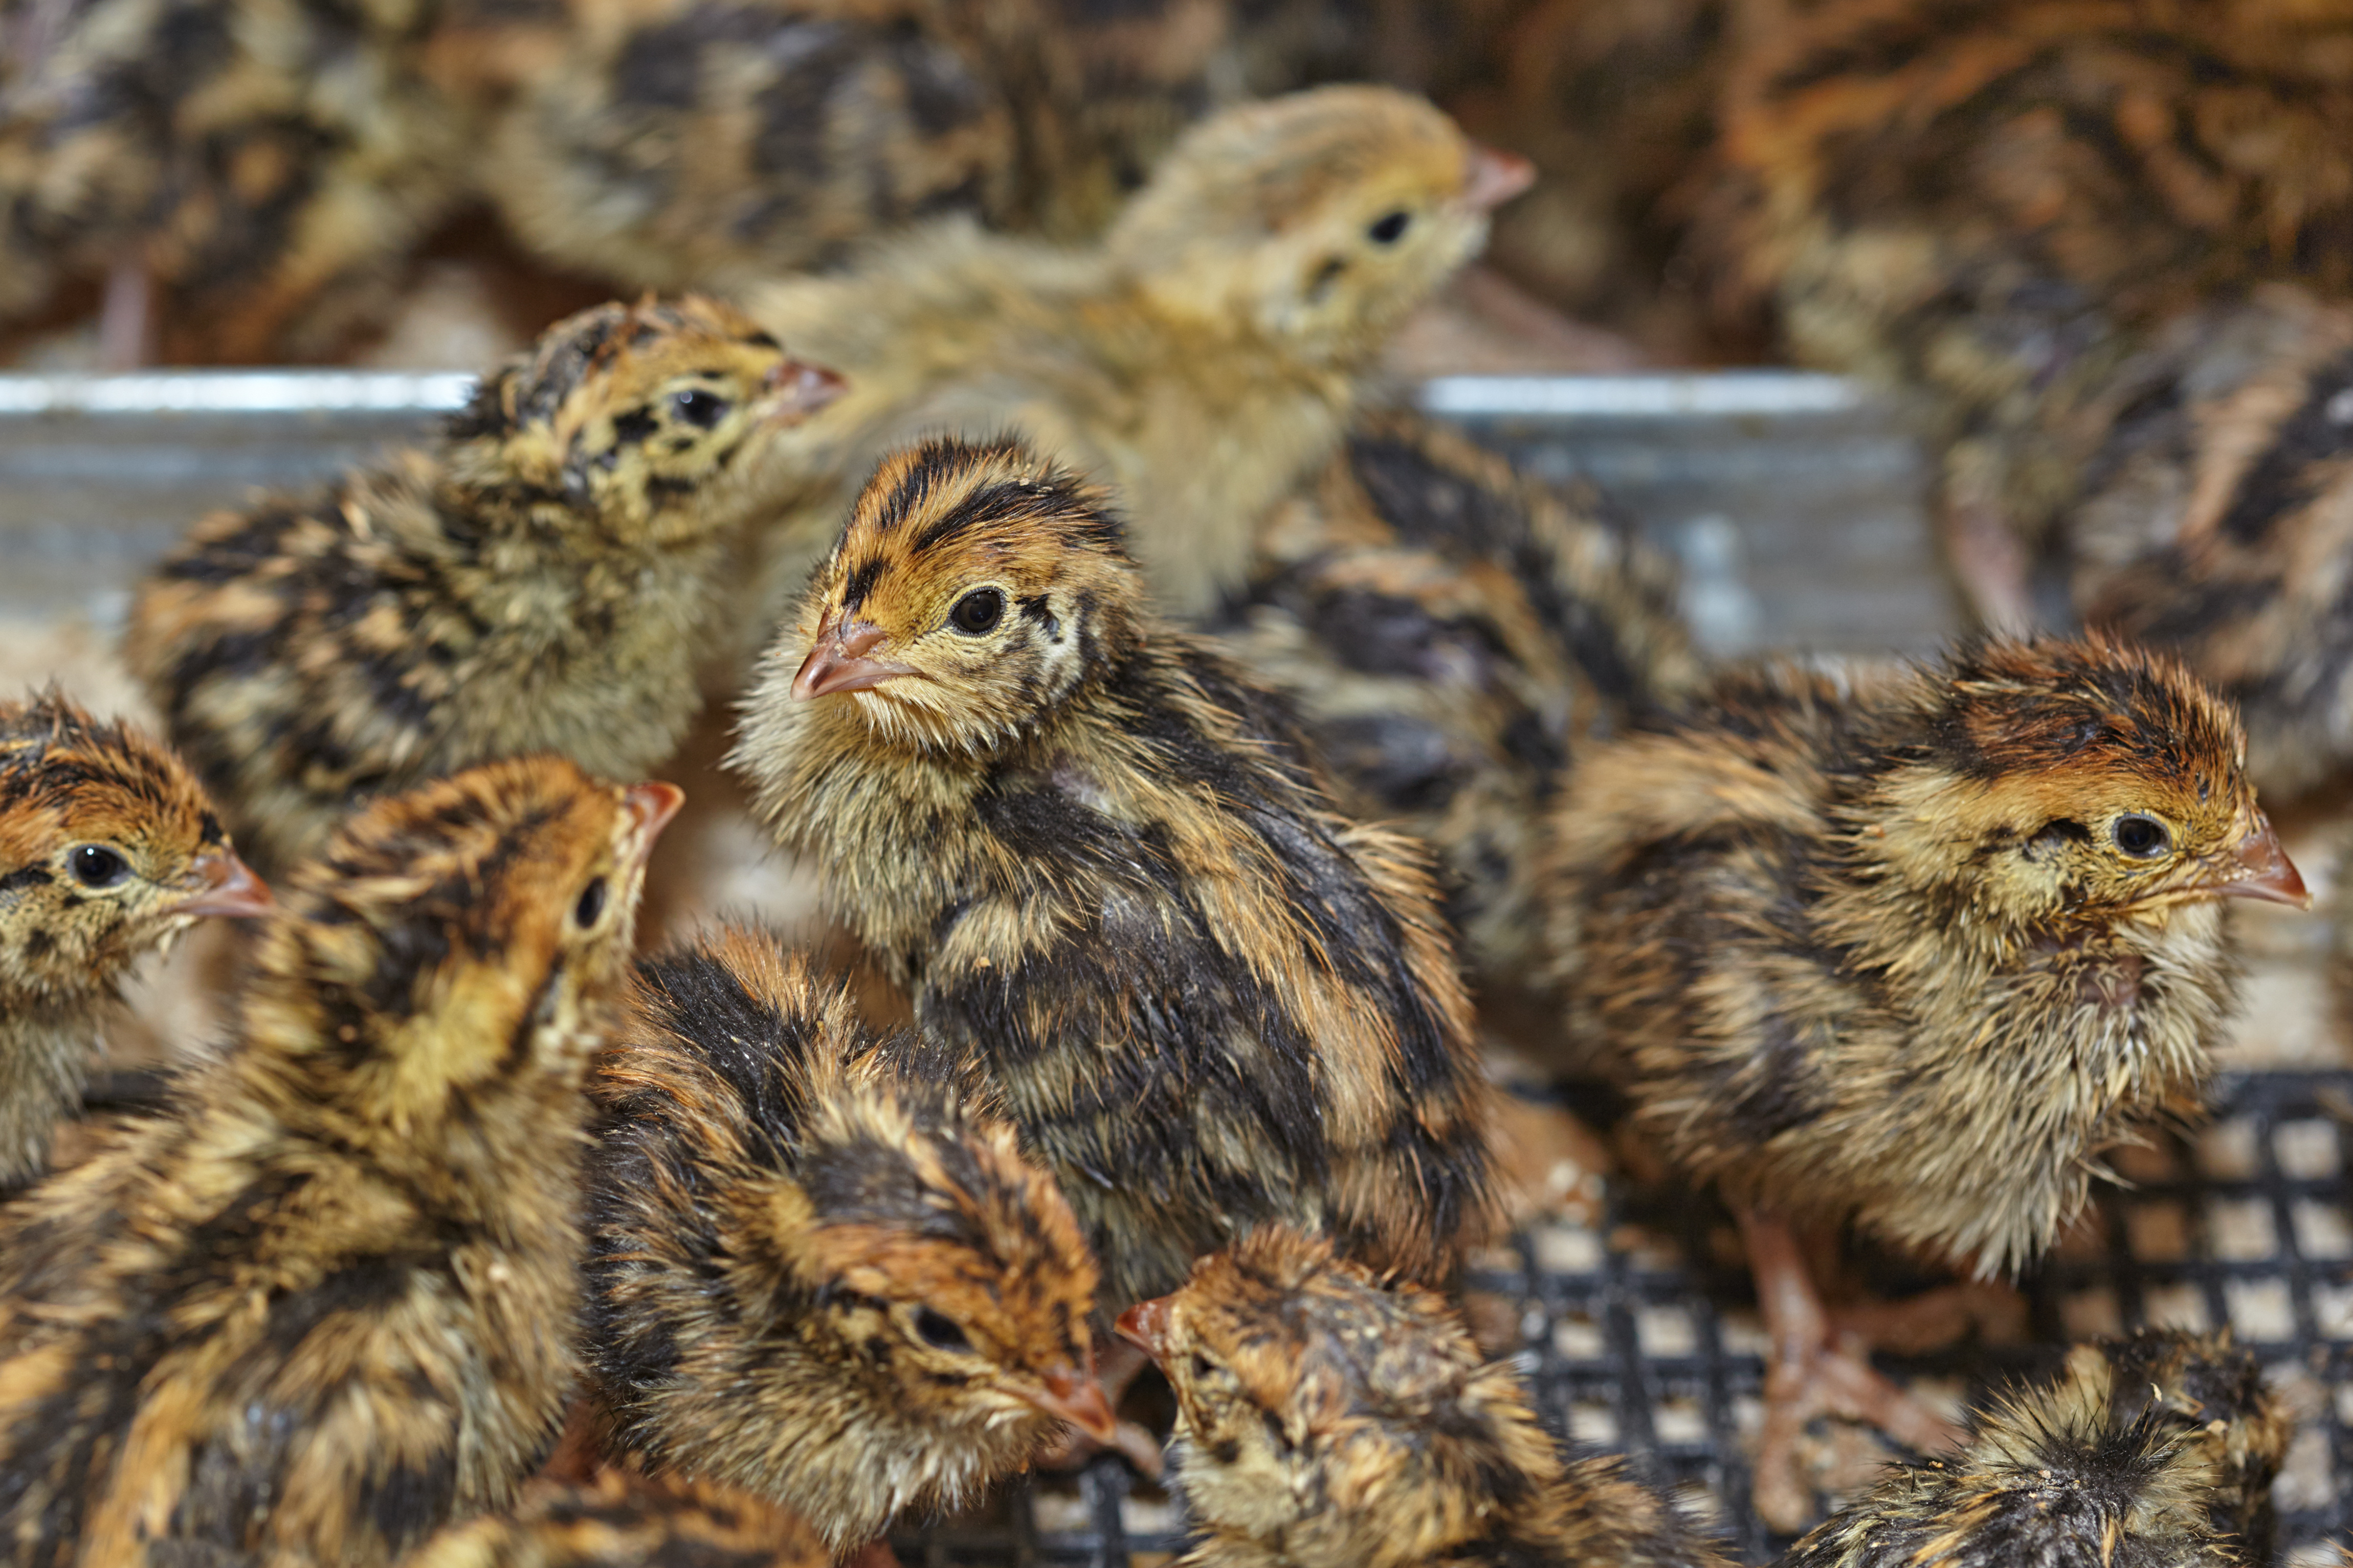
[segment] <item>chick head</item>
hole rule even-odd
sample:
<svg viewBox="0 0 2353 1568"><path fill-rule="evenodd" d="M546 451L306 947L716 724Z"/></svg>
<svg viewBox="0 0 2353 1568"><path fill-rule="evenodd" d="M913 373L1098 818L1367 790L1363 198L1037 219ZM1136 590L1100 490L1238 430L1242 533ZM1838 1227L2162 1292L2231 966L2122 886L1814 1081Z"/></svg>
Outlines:
<svg viewBox="0 0 2353 1568"><path fill-rule="evenodd" d="M1948 890L1968 917L1998 927L2160 918L2174 908L2240 896L2308 906L2309 895L2257 801L2245 770L2245 738L2234 710L2175 659L2098 636L1974 642L1917 677L1905 725L1915 739L1887 754L1847 816L1853 844L1911 888Z"/></svg>
<svg viewBox="0 0 2353 1568"><path fill-rule="evenodd" d="M237 857L204 789L177 756L140 731L119 723L101 723L53 690L25 703L0 707L0 998L17 1005L64 1003L106 994L137 957L174 938L203 915L258 915L271 908L269 891Z"/></svg>
<svg viewBox="0 0 2353 1568"><path fill-rule="evenodd" d="M672 302L609 303L577 313L550 327L529 350L481 382L470 406L450 419L454 472L463 481L490 485L519 482L555 495L617 542L682 542L708 536L733 525L762 494L763 469L777 436L832 402L845 387L834 373L793 360L772 336L724 302L691 295Z"/></svg>
<svg viewBox="0 0 2353 1568"><path fill-rule="evenodd" d="M1307 362L1362 363L1377 353L1401 321L1485 245L1491 209L1527 187L1534 171L1525 160L1480 147L1426 100L1386 88L1342 84L1231 109L1188 131L1117 219L1107 239L1113 258L1164 310L1211 325L1243 321Z"/></svg>
<svg viewBox="0 0 2353 1568"><path fill-rule="evenodd" d="M893 743L987 754L1058 705L1134 645L1144 596L1139 570L1125 550L1122 525L1100 494L1013 440L975 444L938 439L887 457L857 500L839 542L816 573L798 623L773 647L752 701L746 744L758 744L760 710L788 701L844 700L876 735Z"/></svg>
<svg viewBox="0 0 2353 1568"><path fill-rule="evenodd" d="M563 758L538 757L488 763L367 805L340 826L319 858L294 871L286 902L266 929L244 1011L249 1034L320 1058L337 1094L368 1107L364 1120L398 1138L491 1086L521 1080L576 1083L602 1036L626 969L645 864L654 841L683 799L677 786L654 782L626 788L593 780Z"/></svg>
<svg viewBox="0 0 2353 1568"><path fill-rule="evenodd" d="M1119 1321L1121 1332L1144 1348L1166 1373L1178 1400L1178 1471L1193 1519L1211 1533L1249 1538L1298 1568L1366 1568L1424 1562L1479 1532L1504 1489L1540 1484L1557 1472L1557 1459L1504 1365L1483 1363L1465 1326L1436 1294L1408 1283L1386 1282L1360 1265L1335 1258L1327 1241L1267 1226L1229 1250L1199 1261L1187 1285L1173 1295L1133 1308Z"/></svg>

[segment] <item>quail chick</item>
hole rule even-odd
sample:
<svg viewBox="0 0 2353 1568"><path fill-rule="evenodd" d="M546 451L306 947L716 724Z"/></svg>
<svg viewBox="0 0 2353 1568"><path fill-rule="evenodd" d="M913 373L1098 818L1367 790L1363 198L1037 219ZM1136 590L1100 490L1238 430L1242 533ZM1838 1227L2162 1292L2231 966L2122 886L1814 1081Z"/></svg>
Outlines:
<svg viewBox="0 0 2353 1568"><path fill-rule="evenodd" d="M1760 1512L1785 1530L1810 1513L1791 1448L1804 1418L1822 1408L1869 1418L1914 1447L1937 1448L1956 1436L1841 1345L1814 1292L1796 1237L1850 1226L1929 1260L1991 1278L2030 1263L2084 1202L2102 1152L2156 1121L2199 1112L2217 1034L2235 998L2238 965L2222 901L2238 897L2310 902L2242 772L2243 739L2232 710L2170 659L2098 637L1976 642L1918 668L1841 674L1778 663L1725 674L1683 716L1588 754L1556 807L1546 889L1555 973L1567 994L1570 1034L1631 1097L1638 1122L1685 1174L1720 1185L1741 1216L1774 1349L1757 1486Z"/></svg>
<svg viewBox="0 0 2353 1568"><path fill-rule="evenodd" d="M592 1180L587 1336L598 1385L622 1446L659 1467L723 1479L790 1507L840 1552L871 1541L902 1510L958 1507L1039 1454L1067 1421L1108 1438L1112 1414L1095 1381L1089 1322L1096 1274L1076 1221L1049 1175L1023 1157L1012 1128L957 1083L945 1058L923 1047L877 1046L857 1025L849 994L754 931L729 930L641 965L633 1019L596 1080L605 1122Z"/></svg>
<svg viewBox="0 0 2353 1568"><path fill-rule="evenodd" d="M755 680L733 759L778 841L811 859L838 913L907 990L926 1034L981 1060L1026 1141L1053 1168L1101 1262L1108 1307L1173 1289L1195 1257L1266 1218L1331 1230L1349 1251L1421 1277L1442 1277L1486 1203L1485 1087L1469 1039L1467 1009L1421 853L1404 837L1338 816L1313 769L1292 713L1211 648L1155 619L1105 498L1021 447L939 441L894 454L876 474Z"/></svg>
<svg viewBox="0 0 2353 1568"><path fill-rule="evenodd" d="M1535 959L1535 868L1544 811L1569 759L1695 688L1700 666L1674 605L1672 568L1640 543L1595 491L1542 486L1442 426L1412 415L1363 415L1319 478L1269 515L1248 586L1205 623L1251 673L1291 696L1318 749L1364 814L1403 824L1440 852L1450 915L1484 993L1525 979Z"/></svg>
<svg viewBox="0 0 2353 1568"><path fill-rule="evenodd" d="M163 1111L0 1214L0 1538L17 1564L228 1561L386 1563L451 1518L502 1504L554 1443L571 1377L582 1239L575 1193L588 1105L581 1085L623 975L646 853L681 797L671 785L604 786L558 758L492 763L375 804L344 824L264 929L229 1047L187 1073Z"/></svg>
<svg viewBox="0 0 2353 1568"><path fill-rule="evenodd" d="M0 1184L12 1185L37 1173L47 1160L51 1132L77 1100L104 1016L132 965L205 916L261 915L271 907L269 891L237 858L201 786L178 758L136 729L100 721L54 690L23 701L0 703Z"/></svg>
<svg viewBox="0 0 2353 1568"><path fill-rule="evenodd" d="M600 773L631 776L667 759L699 710L696 662L709 651L733 528L761 498L761 473L781 429L834 395L837 381L786 356L768 336L725 306L691 297L674 304L605 305L555 324L532 351L484 380L470 407L450 418L442 447L353 474L322 496L209 516L146 580L133 607L126 657L165 713L172 735L269 865L305 855L355 801L487 759L550 750Z"/></svg>
<svg viewBox="0 0 2353 1568"><path fill-rule="evenodd" d="M753 316L852 380L848 394L785 444L792 498L767 531L779 600L823 551L857 486L883 454L918 436L944 431L981 438L1011 430L1131 498L1136 551L1172 614L1199 613L1243 579L1260 516L1335 451L1377 353L1400 320L1482 245L1489 209L1526 184L1526 164L1480 150L1427 102L1385 89L1335 86L1229 110L1187 132L1095 247L1066 249L986 234L965 223L926 227L869 255L846 274L780 281L748 296Z"/></svg>
<svg viewBox="0 0 2353 1568"><path fill-rule="evenodd" d="M1615 1457L1567 1458L1540 1425L1510 1363L1484 1361L1459 1314L1429 1290L1387 1279L1335 1255L1326 1242L1271 1225L1198 1264L1180 1291L1129 1309L1118 1326L1166 1372L1178 1401L1176 1470L1199 1537L1178 1568L1472 1568L1475 1564L1559 1563L1628 1568L1721 1568L1727 1561L1687 1528L1665 1500L1624 1474Z"/></svg>
<svg viewBox="0 0 2353 1568"><path fill-rule="evenodd" d="M2264 1384L2253 1357L2220 1336L2145 1330L2130 1338L2075 1347L2056 1382L2015 1393L1977 1419L1966 1447L1952 1458L1903 1467L1810 1533L1780 1560L1782 1568L2002 1568L2026 1563L2059 1568L2228 1568L2273 1561L2270 1489L2292 1435L2292 1422Z"/></svg>
<svg viewBox="0 0 2353 1568"><path fill-rule="evenodd" d="M629 1467L609 1463L581 1484L540 1478L527 1484L514 1508L450 1527L404 1560L405 1568L638 1568L649 1564L692 1564L694 1568L828 1568L834 1558L798 1518L747 1494L711 1483L670 1475L651 1479Z"/></svg>

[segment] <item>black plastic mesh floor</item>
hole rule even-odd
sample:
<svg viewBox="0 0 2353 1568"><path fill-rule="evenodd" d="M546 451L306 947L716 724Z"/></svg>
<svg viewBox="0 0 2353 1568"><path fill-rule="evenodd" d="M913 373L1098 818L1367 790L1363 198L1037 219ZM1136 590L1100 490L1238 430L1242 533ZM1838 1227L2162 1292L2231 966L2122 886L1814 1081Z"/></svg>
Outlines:
<svg viewBox="0 0 2353 1568"><path fill-rule="evenodd" d="M2200 1329L2228 1324L2259 1353L2304 1420L2276 1492L2284 1563L2331 1563L2353 1521L2353 1233L2345 1177L2353 1167L2353 1071L2240 1073L2221 1080L2215 1121L2195 1133L2116 1162L2133 1185L2107 1191L2037 1276L2022 1283L2030 1342L1881 1362L1932 1403L1972 1400L2022 1373L2052 1367L2064 1342L2151 1322ZM1524 1229L1482 1259L1469 1283L1484 1338L1518 1334L1518 1360L1547 1423L1586 1443L1626 1452L1719 1530L1740 1558L1765 1563L1782 1547L1746 1506L1749 1475L1742 1441L1759 1414L1762 1341L1727 1221L1711 1205L1611 1184L1599 1226L1547 1221ZM986 1513L902 1535L895 1543L904 1564L927 1568L1146 1568L1183 1547L1182 1519L1161 1491L1109 1458L1073 1478L1050 1478L1008 1489ZM1821 1469L1860 1485L1881 1454L1862 1433L1825 1426Z"/></svg>

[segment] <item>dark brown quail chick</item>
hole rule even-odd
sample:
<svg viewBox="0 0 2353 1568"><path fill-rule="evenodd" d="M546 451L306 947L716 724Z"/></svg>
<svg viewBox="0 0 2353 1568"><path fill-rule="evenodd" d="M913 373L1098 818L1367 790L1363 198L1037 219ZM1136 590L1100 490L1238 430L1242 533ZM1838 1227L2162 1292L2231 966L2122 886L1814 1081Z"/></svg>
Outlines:
<svg viewBox="0 0 2353 1568"><path fill-rule="evenodd" d="M55 690L27 700L0 704L0 1185L12 1185L37 1173L47 1162L52 1131L75 1102L119 986L141 957L167 944L200 917L262 914L271 907L268 890L237 858L203 788L176 756L135 729L99 721Z"/></svg>
<svg viewBox="0 0 2353 1568"><path fill-rule="evenodd" d="M344 824L264 928L228 1047L187 1070L162 1112L0 1213L0 1542L17 1565L246 1562L385 1565L453 1518L504 1504L554 1443L571 1381L582 1246L575 1194L588 1105L581 1087L623 977L646 854L681 797L670 784L602 785L558 758L490 764L375 804Z"/></svg>
<svg viewBox="0 0 2353 1568"><path fill-rule="evenodd" d="M1119 1324L1165 1371L1178 1400L1176 1469L1199 1540L1179 1561L1180 1568L1487 1568L1491 1565L1577 1564L1602 1568L1723 1568L1727 1561L1690 1530L1664 1500L1626 1475L1615 1457L1567 1458L1541 1426L1510 1363L1484 1361L1458 1313L1432 1293L1335 1258L1327 1243L1270 1226L1198 1264L1183 1289L1129 1310Z"/></svg>
<svg viewBox="0 0 2353 1568"><path fill-rule="evenodd" d="M596 772L631 777L666 761L700 710L695 665L710 652L733 528L760 499L762 470L780 430L834 395L838 382L787 357L771 338L724 305L691 298L675 303L602 306L557 323L531 352L484 380L470 406L451 419L443 446L353 474L322 496L209 517L145 582L133 609L126 657L163 708L174 740L216 792L236 827L275 867L307 854L354 802L489 758L554 751Z"/></svg>
<svg viewBox="0 0 2353 1568"><path fill-rule="evenodd" d="M1975 1420L1968 1443L1953 1457L1903 1467L1807 1536L1780 1560L1781 1568L2229 1568L2273 1562L2271 1487L2292 1436L2292 1423L2250 1353L2232 1348L2227 1337L2146 1330L2128 1339L2078 1346L2055 1383L2015 1392Z"/></svg>
<svg viewBox="0 0 2353 1568"><path fill-rule="evenodd" d="M542 1477L527 1484L514 1508L447 1529L404 1560L404 1568L828 1568L835 1559L802 1520L735 1489L673 1475L650 1478L624 1464L607 1464L583 1483Z"/></svg>
<svg viewBox="0 0 2353 1568"><path fill-rule="evenodd" d="M1547 893L1556 977L1568 993L1570 1034L1631 1097L1638 1123L1683 1173L1719 1185L1742 1215L1774 1351L1758 1479L1759 1511L1786 1530L1810 1513L1789 1447L1807 1414L1825 1407L1872 1420L1919 1448L1956 1436L1833 1340L1795 1236L1852 1227L1930 1261L1992 1279L2032 1261L2084 1203L2103 1152L2157 1121L2199 1113L2220 1026L2234 1005L2238 967L2223 902L2237 897L2309 902L2242 771L2244 742L2232 710L2169 658L2095 638L1976 643L1914 669L1835 673L1779 663L1725 674L1685 715L1583 757L1556 805Z"/></svg>
<svg viewBox="0 0 2353 1568"><path fill-rule="evenodd" d="M1467 1007L1421 854L1406 837L1339 816L1311 768L1290 711L1209 647L1155 619L1105 498L1018 445L935 442L892 456L875 475L752 691L733 761L780 843L810 858L838 913L907 989L925 1032L979 1060L1028 1143L1053 1168L1102 1264L1108 1308L1173 1289L1195 1258L1268 1218L1331 1230L1347 1250L1423 1278L1442 1278L1487 1205L1486 1088L1469 1040Z"/></svg>
<svg viewBox="0 0 2353 1568"><path fill-rule="evenodd" d="M620 1446L661 1468L721 1479L790 1507L840 1552L871 1541L902 1510L958 1507L1038 1456L1069 1422L1109 1438L1113 1415L1092 1374L1093 1260L1052 1178L1021 1155L1013 1129L957 1082L947 1058L907 1041L878 1046L856 1023L849 994L756 932L733 929L642 963L632 1020L596 1080L605 1121L592 1180L589 1355Z"/></svg>

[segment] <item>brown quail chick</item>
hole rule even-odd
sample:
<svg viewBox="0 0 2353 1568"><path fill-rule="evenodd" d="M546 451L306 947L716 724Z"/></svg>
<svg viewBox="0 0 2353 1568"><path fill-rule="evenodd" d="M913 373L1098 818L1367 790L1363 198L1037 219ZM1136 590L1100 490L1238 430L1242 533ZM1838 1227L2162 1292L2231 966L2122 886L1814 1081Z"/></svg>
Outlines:
<svg viewBox="0 0 2353 1568"><path fill-rule="evenodd" d="M1616 1457L1567 1458L1541 1426L1510 1363L1484 1361L1459 1314L1430 1291L1386 1279L1335 1255L1326 1242L1271 1225L1198 1264L1180 1291L1128 1310L1119 1327L1162 1367L1177 1396L1176 1471L1198 1538L1178 1568L1487 1568L1539 1563L1617 1568L1722 1568L1727 1560L1687 1528L1665 1500L1624 1474Z"/></svg>
<svg viewBox="0 0 2353 1568"><path fill-rule="evenodd" d="M100 721L53 690L27 700L0 703L0 1185L14 1185L43 1168L55 1126L73 1108L117 989L141 957L166 945L200 917L261 914L270 908L269 892L237 857L204 790L178 758L136 729Z"/></svg>
<svg viewBox="0 0 2353 1568"><path fill-rule="evenodd" d="M1991 1279L2030 1263L2083 1204L2103 1152L2158 1121L2198 1113L2219 1028L2235 1002L2238 966L2223 900L2309 900L2242 772L2243 739L2232 709L2170 659L2098 637L1980 642L1919 668L1841 674L1777 663L1726 674L1683 716L1584 756L1555 809L1547 896L1556 976L1567 993L1570 1034L1631 1097L1638 1123L1683 1173L1719 1185L1742 1218L1773 1350L1757 1480L1759 1511L1783 1530L1809 1516L1791 1447L1806 1416L1823 1408L1872 1420L1914 1447L1936 1448L1956 1436L1834 1340L1796 1239L1850 1227L1931 1261Z"/></svg>
<svg viewBox="0 0 2353 1568"><path fill-rule="evenodd" d="M541 1478L527 1484L514 1508L448 1528L403 1561L405 1568L641 1568L654 1564L691 1564L695 1568L828 1568L834 1558L800 1519L745 1493L709 1482L671 1476L650 1479L628 1466L606 1464L582 1484Z"/></svg>
<svg viewBox="0 0 2353 1568"><path fill-rule="evenodd" d="M734 765L779 842L809 858L837 913L909 992L926 1034L980 1060L1026 1142L1058 1177L1103 1268L1103 1302L1112 1308L1174 1288L1195 1257L1271 1218L1332 1232L1348 1252L1421 1278L1443 1278L1487 1205L1486 1088L1469 1037L1468 1009L1419 848L1402 836L1336 815L1289 710L1211 648L1154 617L1105 498L1018 445L934 442L892 456L869 485L749 695Z"/></svg>
<svg viewBox="0 0 2353 1568"><path fill-rule="evenodd" d="M2229 1336L2145 1330L2130 1338L2077 1346L2056 1383L2016 1392L1975 1420L1967 1446L1952 1458L1902 1467L1799 1542L1780 1561L1781 1568L2227 1568L2273 1562L2271 1489L2292 1435L2292 1421L2263 1383L2254 1357L2230 1345Z"/></svg>
<svg viewBox="0 0 2353 1568"><path fill-rule="evenodd" d="M883 454L918 437L944 431L980 439L1010 430L1131 498L1135 548L1171 613L1199 613L1244 579L1259 518L1336 449L1375 357L1398 322L1481 247L1490 208L1525 184L1526 165L1478 149L1427 102L1383 88L1328 88L1229 110L1187 132L1095 247L1068 249L988 235L960 222L924 228L870 255L846 274L784 280L750 295L751 314L852 381L847 395L785 443L792 498L766 533L775 559L772 600L781 600L830 541L851 495Z"/></svg>
<svg viewBox="0 0 2353 1568"><path fill-rule="evenodd" d="M0 1214L0 1539L16 1564L238 1562L385 1564L452 1518L505 1503L554 1443L570 1382L582 1244L575 1192L588 1104L581 1086L623 976L646 854L681 796L670 784L602 785L560 758L492 763L375 804L344 824L264 929L228 1047L187 1072L165 1110Z"/></svg>
<svg viewBox="0 0 2353 1568"><path fill-rule="evenodd" d="M1317 481L1277 508L1261 532L1258 564L1245 590L1206 622L1253 675L1293 700L1317 748L1364 814L1403 824L1440 852L1450 915L1484 991L1524 980L1535 961L1535 869L1544 809L1570 758L1695 687L1700 668L1674 605L1672 568L1637 542L1595 491L1542 486L1442 426L1411 415L1362 416Z"/></svg>
<svg viewBox="0 0 2353 1568"><path fill-rule="evenodd" d="M723 1479L793 1509L840 1552L871 1541L902 1510L958 1507L1039 1455L1069 1422L1109 1438L1113 1415L1093 1375L1090 1320L1096 1274L1075 1219L1048 1174L1022 1156L1013 1129L958 1083L947 1057L910 1043L877 1046L858 1025L849 994L755 932L730 929L641 965L632 1021L596 1080L605 1121L592 1176L587 1339L599 1390L622 1447L659 1468Z"/></svg>
<svg viewBox="0 0 2353 1568"><path fill-rule="evenodd" d="M781 429L834 395L838 382L785 355L773 340L727 307L691 297L674 304L605 305L557 323L534 348L484 381L470 407L451 417L442 447L354 473L322 496L209 516L147 579L134 605L125 654L166 715L172 735L269 866L307 854L354 802L490 758L553 751L596 772L628 777L660 764L674 750L700 708L695 665L710 651L733 528L761 498L762 471Z"/></svg>

